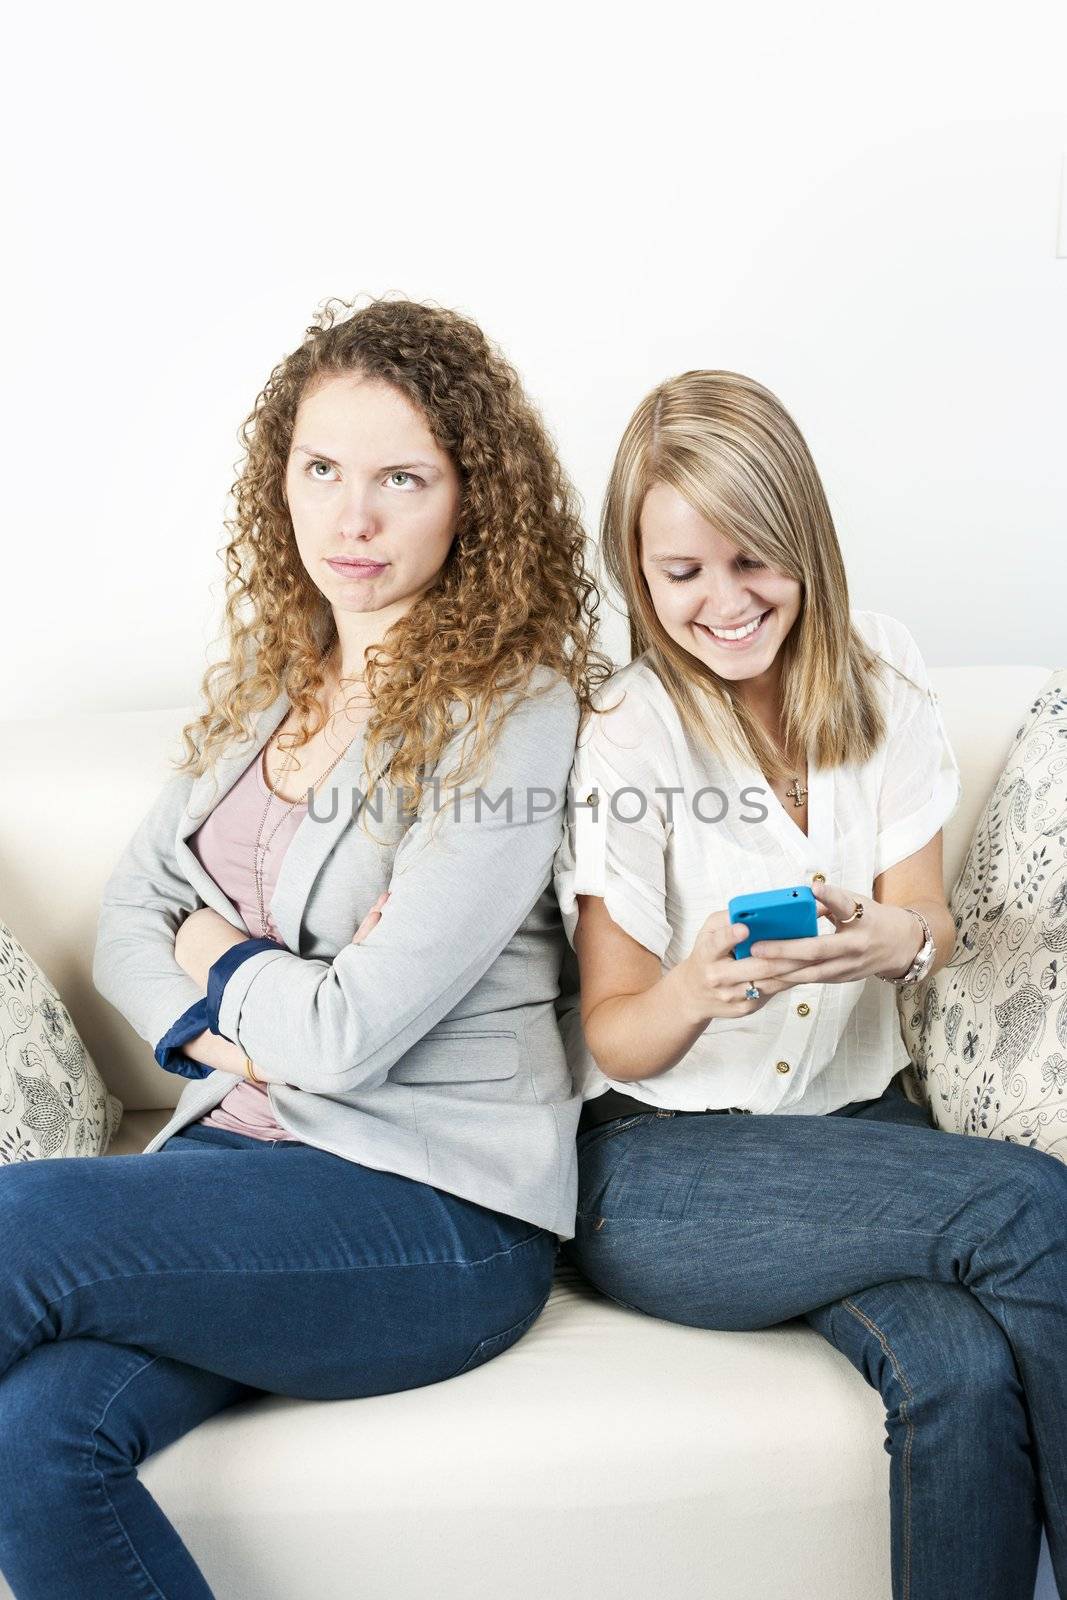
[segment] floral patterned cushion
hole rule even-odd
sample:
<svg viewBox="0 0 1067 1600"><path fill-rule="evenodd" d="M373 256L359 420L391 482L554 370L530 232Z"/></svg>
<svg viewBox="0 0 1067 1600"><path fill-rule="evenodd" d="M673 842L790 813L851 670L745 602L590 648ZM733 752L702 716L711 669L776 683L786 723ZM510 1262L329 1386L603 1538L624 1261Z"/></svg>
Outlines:
<svg viewBox="0 0 1067 1600"><path fill-rule="evenodd" d="M902 1035L910 1051L917 1097L929 1105L934 1122L942 1129L1036 1146L1067 1161L1067 667L1053 673L1030 706L977 828L950 901L958 936L951 962L912 990L899 993Z"/></svg>
<svg viewBox="0 0 1067 1600"><path fill-rule="evenodd" d="M0 1163L14 1163L42 1157L87 1156L104 1153L120 1124L123 1107L107 1090L52 983L15 938L9 927L0 919Z"/></svg>

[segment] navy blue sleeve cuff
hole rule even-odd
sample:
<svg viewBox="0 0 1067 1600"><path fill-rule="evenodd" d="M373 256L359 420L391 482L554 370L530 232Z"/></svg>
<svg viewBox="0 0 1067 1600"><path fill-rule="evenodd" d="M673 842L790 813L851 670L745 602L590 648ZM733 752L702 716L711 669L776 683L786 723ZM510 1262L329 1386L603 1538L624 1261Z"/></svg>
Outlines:
<svg viewBox="0 0 1067 1600"><path fill-rule="evenodd" d="M191 1079L205 1078L213 1069L205 1064L199 1063L182 1054L179 1048L189 1040L210 1029L210 1024L206 999L201 999L180 1016L155 1047L154 1055L159 1065L167 1070Z"/></svg>
<svg viewBox="0 0 1067 1600"><path fill-rule="evenodd" d="M225 986L230 976L242 962L252 956L267 950L283 950L287 948L275 940L264 937L245 940L230 947L211 966L208 973L206 1003L209 1028L222 1037L228 1037L219 1029L219 1011Z"/></svg>

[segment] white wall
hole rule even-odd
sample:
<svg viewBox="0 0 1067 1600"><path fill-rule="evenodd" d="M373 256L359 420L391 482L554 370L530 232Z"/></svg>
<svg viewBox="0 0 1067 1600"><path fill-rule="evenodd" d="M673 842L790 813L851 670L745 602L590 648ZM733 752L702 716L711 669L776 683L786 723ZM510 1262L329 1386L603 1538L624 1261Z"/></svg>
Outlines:
<svg viewBox="0 0 1067 1600"><path fill-rule="evenodd" d="M930 661L1064 663L1067 260L1055 257L1060 159L1066 144L1063 8L1056 5L707 6L697 11L666 0L638 13L583 5L187 6L165 15L127 4L24 9L5 25L12 77L2 127L8 160L4 307L6 487L0 717L190 703L219 617L225 501L239 453L236 431L274 363L297 342L323 298L400 291L472 313L513 359L544 411L595 528L607 471L623 424L647 388L666 375L697 366L743 369L775 389L806 431L830 493L857 603L907 620ZM607 643L625 661L626 633L616 621Z"/></svg>

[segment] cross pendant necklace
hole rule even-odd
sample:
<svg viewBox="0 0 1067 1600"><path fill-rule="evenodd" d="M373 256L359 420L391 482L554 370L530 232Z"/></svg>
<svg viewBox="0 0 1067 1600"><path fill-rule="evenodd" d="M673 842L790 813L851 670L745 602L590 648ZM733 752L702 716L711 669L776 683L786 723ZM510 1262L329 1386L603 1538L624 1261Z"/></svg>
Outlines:
<svg viewBox="0 0 1067 1600"><path fill-rule="evenodd" d="M801 785L799 777L793 777L792 784L786 791L786 795L793 799L795 808L800 808L809 791L807 787Z"/></svg>

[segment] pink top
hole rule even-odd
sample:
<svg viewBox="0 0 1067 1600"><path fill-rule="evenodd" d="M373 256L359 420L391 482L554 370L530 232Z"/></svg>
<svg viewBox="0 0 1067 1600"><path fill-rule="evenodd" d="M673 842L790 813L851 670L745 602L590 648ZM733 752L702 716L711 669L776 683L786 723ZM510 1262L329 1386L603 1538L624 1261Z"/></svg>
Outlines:
<svg viewBox="0 0 1067 1600"><path fill-rule="evenodd" d="M307 812L307 800L299 801L280 823L288 804L271 795L263 775L263 751L250 765L187 842L207 872L236 907L252 935L281 939L270 915L272 899L284 854ZM242 1078L212 1111L197 1120L205 1125L225 1128L257 1139L301 1142L298 1136L281 1127L274 1117L266 1090ZM256 838L262 837L263 902L267 913L266 928L261 927L254 869Z"/></svg>

